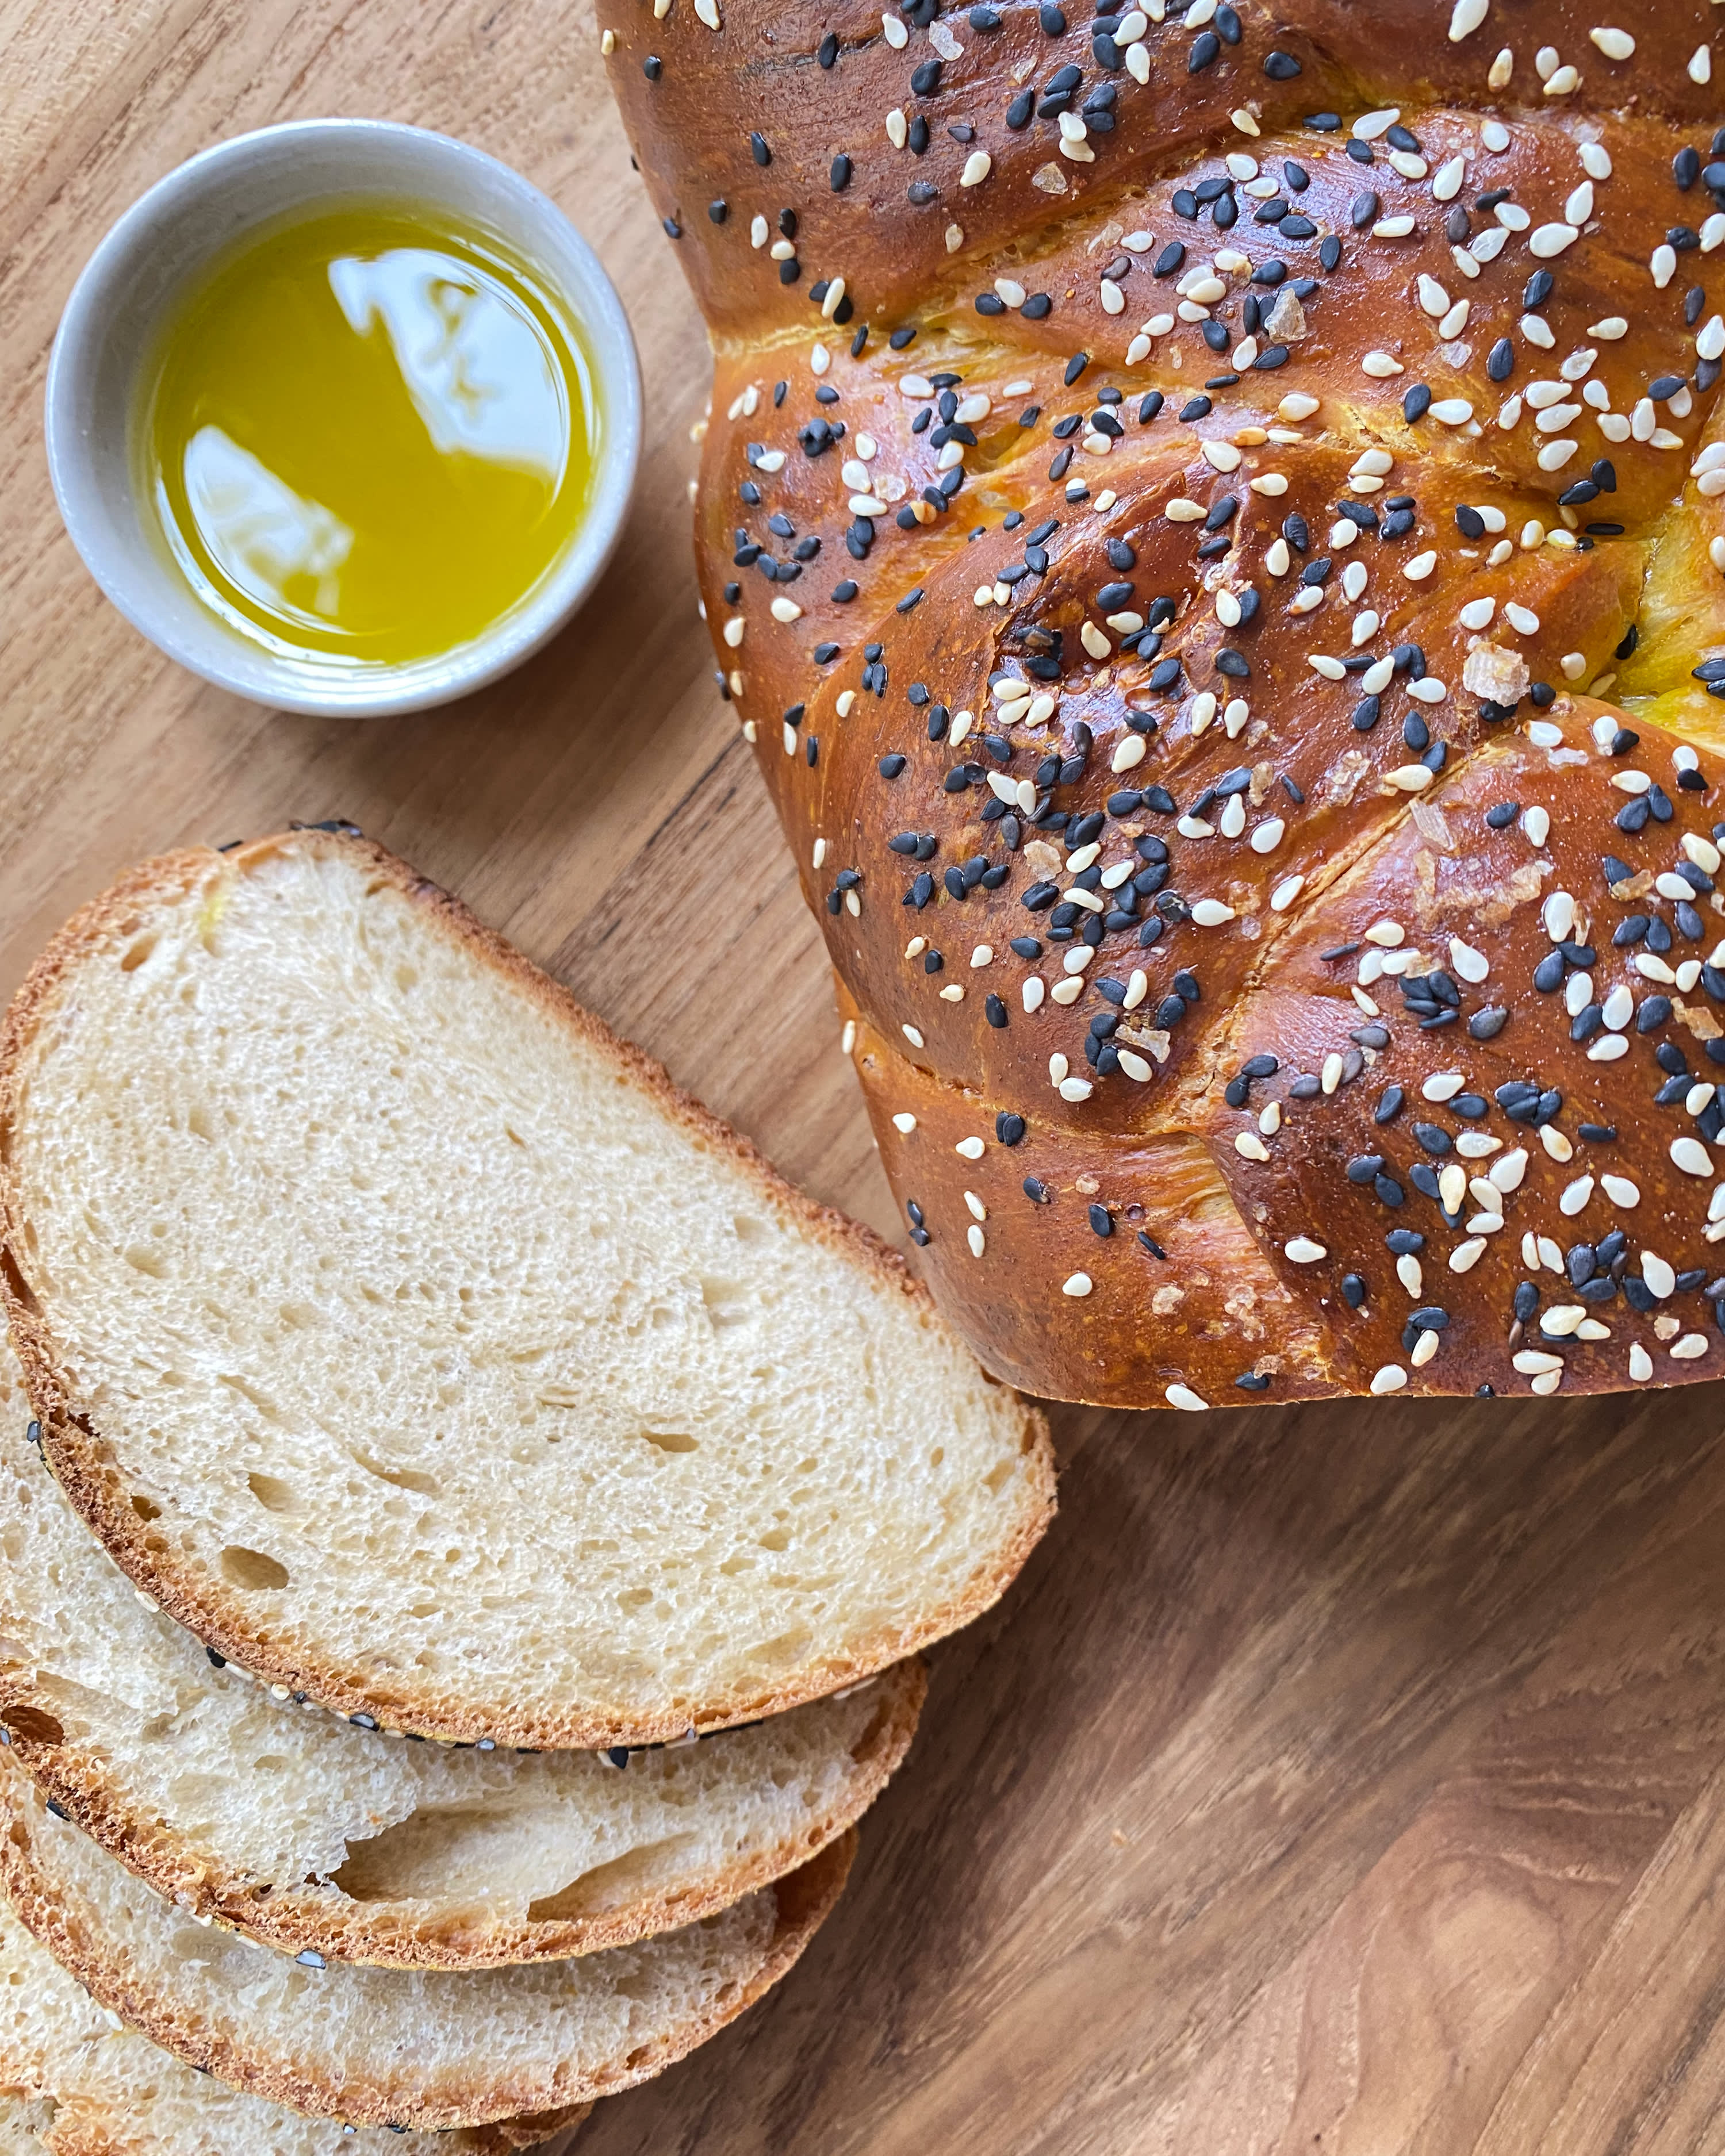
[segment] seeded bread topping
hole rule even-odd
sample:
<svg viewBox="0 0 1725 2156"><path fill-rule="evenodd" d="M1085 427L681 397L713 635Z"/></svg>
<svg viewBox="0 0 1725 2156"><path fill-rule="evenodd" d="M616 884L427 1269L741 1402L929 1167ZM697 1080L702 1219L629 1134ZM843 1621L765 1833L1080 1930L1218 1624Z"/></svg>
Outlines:
<svg viewBox="0 0 1725 2156"><path fill-rule="evenodd" d="M1714 1375L1725 1353L1724 1056L1725 422L1714 420L1725 343L1725 130L1712 131L1713 9L1685 4L1621 28L1570 4L1178 8L912 4L804 25L757 0L604 3L602 31L642 167L714 333L717 371L696 521L703 597L727 696L761 759L839 977L844 1024L908 1231L942 1306L997 1374L1065 1398L1187 1408L1337 1392L1589 1391Z"/></svg>

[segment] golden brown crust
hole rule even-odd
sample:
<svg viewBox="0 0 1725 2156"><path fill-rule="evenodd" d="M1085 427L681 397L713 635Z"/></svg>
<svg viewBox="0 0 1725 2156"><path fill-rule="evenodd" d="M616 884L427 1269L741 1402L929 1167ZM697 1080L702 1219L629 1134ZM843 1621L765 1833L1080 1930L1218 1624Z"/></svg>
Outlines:
<svg viewBox="0 0 1725 2156"><path fill-rule="evenodd" d="M475 1969L562 1959L623 1945L701 1919L807 1863L861 1818L901 1762L915 1733L927 1689L927 1666L915 1656L872 1679L879 1705L851 1754L861 1772L842 1808L809 1820L794 1839L678 1891L647 1895L614 1909L583 1917L542 1921L506 1921L488 1912L413 1919L400 1902L365 1903L311 1888L265 1882L193 1851L164 1822L123 1806L103 1758L66 1742L47 1697L36 1691L26 1671L0 1676L0 1721L9 1732L11 1756L70 1820L160 1894L191 1914L292 1955L310 1948L331 1961L409 1969Z"/></svg>
<svg viewBox="0 0 1725 2156"><path fill-rule="evenodd" d="M280 850L358 855L378 881L423 909L447 935L467 946L571 1034L606 1056L676 1125L752 1177L764 1203L906 1299L931 1331L942 1326L927 1291L873 1231L795 1190L752 1144L671 1083L664 1068L615 1034L456 899L357 833L306 829L274 835L228 855L195 848L143 863L72 917L30 969L0 1028L0 1291L47 1460L66 1496L125 1571L172 1616L243 1669L346 1716L364 1714L384 1727L546 1750L649 1743L762 1718L864 1680L968 1622L1000 1598L1054 1513L1054 1457L1045 1417L1024 1402L1022 1451L1030 1467L1018 1527L963 1594L915 1624L857 1641L848 1660L828 1662L799 1684L731 1692L691 1714L669 1712L625 1724L574 1703L558 1712L526 1710L503 1700L481 1712L469 1702L367 1679L253 1635L236 1601L149 1536L101 1432L75 1409L48 1324L28 1286L23 1219L11 1157L23 1057L65 983L94 953L125 934L134 916Z"/></svg>
<svg viewBox="0 0 1725 2156"><path fill-rule="evenodd" d="M674 251L721 339L752 342L809 322L814 285L842 275L855 305L840 330L921 320L932 293L987 285L977 266L1019 243L1034 246L1055 217L1137 194L1154 175L1183 170L1217 145L1241 150L1326 108L1348 115L1385 104L1423 109L1442 100L1503 110L1541 102L1532 55L1545 46L1581 64L1583 90L1568 106L1666 115L1705 138L1717 124L1717 88L1690 79L1685 63L1714 33L1703 8L1681 5L1638 13L1633 62L1611 62L1589 38L1599 15L1577 0L1500 0L1475 33L1452 43L1449 0L1393 0L1367 8L1353 0L1305 0L1275 9L1250 0L1235 8L1241 34L1197 72L1188 61L1194 35L1173 9L1144 33L1153 65L1147 83L1100 69L1091 54L1091 8L1066 8L1065 33L1050 37L1034 6L999 0L996 29L975 29L963 6L940 13L963 52L943 61L937 89L924 98L911 87L912 69L938 54L907 10L911 42L897 49L883 33L881 8L856 0L802 15L766 0L719 0L719 28L606 0L599 20L614 36L609 75L657 211L679 227ZM1052 116L1015 130L1001 122L1020 85L1041 91L1059 66L1083 67L1079 109L1100 82L1119 86L1118 123L1091 165L1060 161ZM792 208L798 277L786 285L768 248L751 246L751 215ZM893 109L931 125L924 153L894 148L882 121ZM1486 75L1493 55L1507 45L1517 64L1506 96L1492 91ZM980 186L960 179L973 143L987 150L993 167ZM1053 162L1066 187L1058 197L1035 192L1032 175ZM1298 62L1299 74L1276 80L1264 67L1272 51ZM853 169L840 191L832 187L831 161L844 154ZM759 134L771 163L754 164L750 136ZM1230 116L1245 109L1259 134L1245 136ZM817 57L829 33L838 49L830 67ZM969 142L947 134L952 122L976 129ZM715 200L728 206L722 223L708 215Z"/></svg>
<svg viewBox="0 0 1725 2156"><path fill-rule="evenodd" d="M54 2113L41 2146L53 2156L157 2156L147 2118L141 2123L132 2113L116 2114L95 2098L53 2098ZM593 2107L584 2104L567 2110L453 2132L442 2145L454 2156L506 2156L507 2152L537 2146L587 2118Z"/></svg>
<svg viewBox="0 0 1725 2156"><path fill-rule="evenodd" d="M775 1885L777 1926L758 1969L706 2018L593 2071L578 2075L561 2063L540 2080L503 2082L487 2076L483 2059L470 2060L463 2077L443 2076L435 2089L415 2088L408 2076L393 2082L368 2059L336 2058L295 2064L269 2056L236 2024L208 2029L141 1986L121 1942L102 1936L64 1893L42 1846L40 1798L20 1774L0 1770L0 1810L8 1821L0 1840L0 1887L20 1922L100 2004L175 2056L243 2092L308 2114L365 2125L408 2127L433 2131L510 2123L547 2114L573 2115L590 2102L647 2080L706 2041L762 1996L795 1963L843 1892L858 1840L853 1829Z"/></svg>
<svg viewBox="0 0 1725 2156"><path fill-rule="evenodd" d="M1725 1178L1725 937L1711 869L1725 837L1725 34L1706 0L1637 18L1632 38L1568 0L1343 0L1204 9L909 1L794 18L768 0L663 18L604 0L612 80L717 352L696 525L706 617L734 704L822 922L894 1193L941 1304L987 1365L1029 1391L1124 1406L1275 1401L1377 1385L1438 1393L1694 1382L1718 1368L1725 1327L1711 1178ZM1539 984L1544 895L1566 890L1599 952ZM1441 1170L1486 1140L1533 1166L1476 1229L1490 1146L1450 1206ZM1549 839L1521 823L1477 844L1484 785L1501 782L1550 814ZM1475 972L1441 1008L1398 983L1437 983L1449 994L1452 939ZM1615 1050L1596 1008L1621 988L1632 1014ZM1631 720L1574 692L1651 699Z"/></svg>

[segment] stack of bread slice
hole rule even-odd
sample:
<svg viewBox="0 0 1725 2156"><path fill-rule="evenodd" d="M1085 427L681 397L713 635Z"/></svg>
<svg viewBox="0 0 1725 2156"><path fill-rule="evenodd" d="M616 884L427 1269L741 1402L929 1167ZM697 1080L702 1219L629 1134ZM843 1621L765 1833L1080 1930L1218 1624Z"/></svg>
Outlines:
<svg viewBox="0 0 1725 2156"><path fill-rule="evenodd" d="M10 1351L0 1372L0 1929L11 2018L0 2026L0 2151L315 2152L361 2145L505 2150L539 2141L713 2034L789 1969L839 1894L862 1814L907 1750L925 1689L918 1650L997 1599L1050 1517L1053 1468L1040 1415L979 1372L887 1251L784 1186L762 1160L454 903L379 849L338 828L148 863L68 925L18 993L0 1050L0 1178Z"/></svg>

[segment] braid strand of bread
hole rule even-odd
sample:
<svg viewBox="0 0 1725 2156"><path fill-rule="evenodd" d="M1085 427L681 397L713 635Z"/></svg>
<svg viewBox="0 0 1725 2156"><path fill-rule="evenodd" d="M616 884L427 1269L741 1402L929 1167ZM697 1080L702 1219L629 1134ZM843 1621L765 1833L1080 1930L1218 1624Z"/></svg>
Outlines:
<svg viewBox="0 0 1725 2156"><path fill-rule="evenodd" d="M600 0L612 76L650 190L710 326L717 372L696 520L701 584L726 690L760 759L839 977L841 1010L890 1178L941 1304L996 1373L1034 1392L1101 1403L1189 1408L1341 1393L1586 1392L1711 1378L1725 1357L1725 141L1711 79L1725 23L1692 0L1613 21L1570 0L1152 4L1089 17L1070 0L790 9L766 0Z"/></svg>

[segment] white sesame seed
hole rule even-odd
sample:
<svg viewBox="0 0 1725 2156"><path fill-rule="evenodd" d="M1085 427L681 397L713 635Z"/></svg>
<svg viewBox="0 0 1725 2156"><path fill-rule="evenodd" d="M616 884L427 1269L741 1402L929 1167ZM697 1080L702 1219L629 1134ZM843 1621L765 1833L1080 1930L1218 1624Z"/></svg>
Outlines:
<svg viewBox="0 0 1725 2156"><path fill-rule="evenodd" d="M1291 1262L1302 1265L1317 1262L1327 1255L1326 1247L1309 1237L1302 1235L1291 1239L1285 1246L1285 1254Z"/></svg>
<svg viewBox="0 0 1725 2156"><path fill-rule="evenodd" d="M986 151L973 150L966 161L960 175L960 185L968 188L980 184L988 175L992 169L992 158Z"/></svg>
<svg viewBox="0 0 1725 2156"><path fill-rule="evenodd" d="M1641 1194L1638 1186L1630 1178L1610 1173L1603 1173L1600 1178L1600 1185L1607 1198L1615 1205L1623 1209L1632 1209L1639 1204Z"/></svg>
<svg viewBox="0 0 1725 2156"><path fill-rule="evenodd" d="M1081 1298L1087 1296L1091 1292L1093 1284L1090 1276L1081 1270L1070 1275L1063 1284L1062 1292L1070 1297Z"/></svg>
<svg viewBox="0 0 1725 2156"><path fill-rule="evenodd" d="M1563 254L1580 235L1577 227L1570 223L1553 222L1541 226L1532 231L1527 242L1530 253L1539 259L1552 259Z"/></svg>
<svg viewBox="0 0 1725 2156"><path fill-rule="evenodd" d="M1608 59L1621 62L1631 57L1635 49L1635 40L1630 33L1618 28L1600 26L1592 28L1589 33L1590 41Z"/></svg>
<svg viewBox="0 0 1725 2156"><path fill-rule="evenodd" d="M1406 1373L1399 1365L1389 1364L1382 1367L1373 1374L1369 1389L1372 1394L1380 1396L1404 1388L1408 1381ZM1461 4L1466 4L1466 0L1461 0Z"/></svg>
<svg viewBox="0 0 1725 2156"><path fill-rule="evenodd" d="M1171 1406L1190 1412L1206 1411L1210 1404L1184 1383L1177 1383L1169 1385L1165 1391L1165 1399Z"/></svg>
<svg viewBox="0 0 1725 2156"><path fill-rule="evenodd" d="M1712 1161L1706 1146L1695 1137L1686 1135L1673 1140L1669 1149L1669 1158L1681 1172L1692 1176L1711 1178L1715 1172Z"/></svg>

